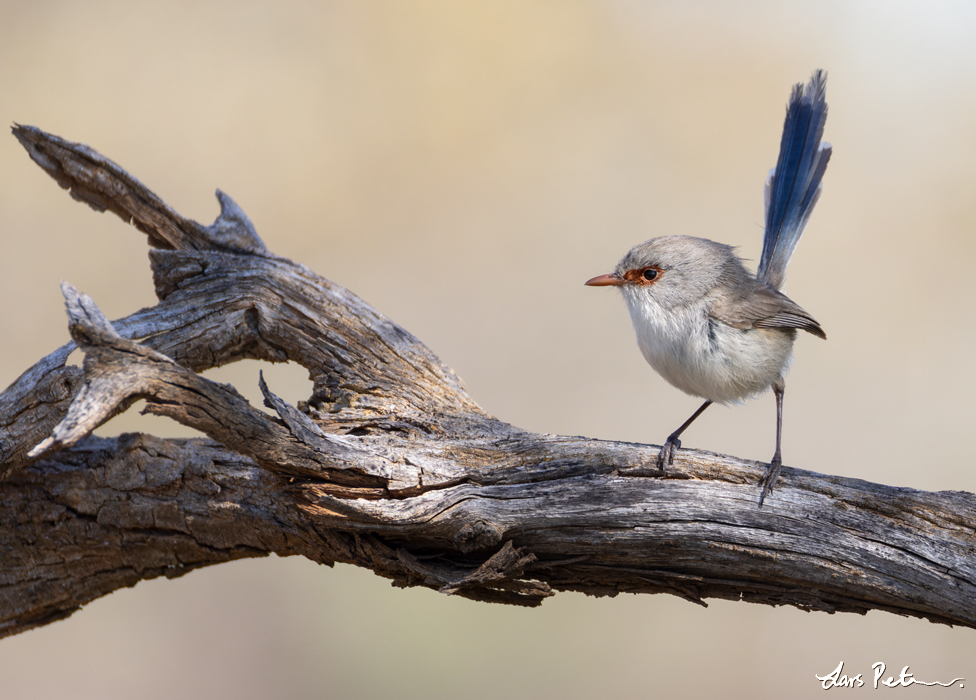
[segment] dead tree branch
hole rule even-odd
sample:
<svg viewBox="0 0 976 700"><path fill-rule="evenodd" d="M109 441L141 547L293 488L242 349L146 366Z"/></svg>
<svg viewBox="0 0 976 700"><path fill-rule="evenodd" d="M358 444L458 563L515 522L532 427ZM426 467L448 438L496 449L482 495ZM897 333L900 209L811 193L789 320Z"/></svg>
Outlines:
<svg viewBox="0 0 976 700"><path fill-rule="evenodd" d="M758 511L756 485L765 465L683 449L666 476L653 469L658 447L528 433L488 416L468 397L457 378L421 342L351 293L297 264L270 254L237 204L218 191L222 215L209 227L184 219L117 165L85 146L68 142L32 127L16 126L13 132L36 162L75 197L100 211L111 210L147 234L158 304L111 324L88 297L64 285L73 342L47 355L0 396L0 637L66 617L87 602L123 586L241 557L298 554L322 563L347 562L368 568L402 586L420 585L482 601L536 605L556 591L670 593L696 603L721 598L826 611L866 612L872 608L976 628L976 496L960 492L927 493L785 468L776 494ZM202 370L246 358L296 362L308 369L314 388L310 399L293 408L260 383L273 417L252 407L232 388L198 376ZM211 440L165 440L145 435L94 438L90 431L141 398L148 410L201 430ZM76 344L86 353L83 371L64 363Z"/></svg>

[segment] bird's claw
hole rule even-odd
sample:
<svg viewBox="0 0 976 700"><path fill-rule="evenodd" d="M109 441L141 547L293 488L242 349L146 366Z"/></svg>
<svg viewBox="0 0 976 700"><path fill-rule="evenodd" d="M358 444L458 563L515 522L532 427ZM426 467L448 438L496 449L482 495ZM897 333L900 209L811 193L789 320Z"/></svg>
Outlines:
<svg viewBox="0 0 976 700"><path fill-rule="evenodd" d="M764 500L768 494L772 493L773 489L778 478L782 467L781 455L777 452L774 456L764 476L758 481L762 488L759 500L759 508L762 508Z"/></svg>
<svg viewBox="0 0 976 700"><path fill-rule="evenodd" d="M665 442L660 451L657 462L658 469L663 473L672 465L677 449L681 447L681 442L676 435L671 434Z"/></svg>

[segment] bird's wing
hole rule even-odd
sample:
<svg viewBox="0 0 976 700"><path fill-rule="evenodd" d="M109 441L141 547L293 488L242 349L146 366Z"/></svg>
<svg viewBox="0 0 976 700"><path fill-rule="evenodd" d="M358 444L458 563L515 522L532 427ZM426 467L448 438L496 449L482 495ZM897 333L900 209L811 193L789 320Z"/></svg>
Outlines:
<svg viewBox="0 0 976 700"><path fill-rule="evenodd" d="M744 329L755 328L792 328L805 330L818 337L826 340L826 334L816 320L801 307L780 292L760 283L756 282L752 289L736 298L729 297L717 298L710 310L710 316L733 327Z"/></svg>

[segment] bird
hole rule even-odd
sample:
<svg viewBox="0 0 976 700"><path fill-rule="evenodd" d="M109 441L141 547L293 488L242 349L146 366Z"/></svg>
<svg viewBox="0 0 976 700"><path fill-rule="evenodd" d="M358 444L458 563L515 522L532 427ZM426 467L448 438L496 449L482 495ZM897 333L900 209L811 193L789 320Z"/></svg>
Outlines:
<svg viewBox="0 0 976 700"><path fill-rule="evenodd" d="M611 286L619 289L626 303L641 351L648 364L674 387L706 401L668 438L658 454L657 467L663 473L672 465L683 432L713 403L730 405L772 390L777 403L775 452L760 483L759 508L773 490L782 468L781 442L785 376L792 362L793 344L800 329L824 340L827 336L816 319L782 292L786 268L822 192L822 181L833 147L822 139L827 114L825 70L815 70L809 82L794 85L789 98L777 162L767 177L764 190L765 220L763 247L756 274L750 273L731 245L686 235L666 235L650 239L627 251L612 273L600 275L585 282L589 287Z"/></svg>

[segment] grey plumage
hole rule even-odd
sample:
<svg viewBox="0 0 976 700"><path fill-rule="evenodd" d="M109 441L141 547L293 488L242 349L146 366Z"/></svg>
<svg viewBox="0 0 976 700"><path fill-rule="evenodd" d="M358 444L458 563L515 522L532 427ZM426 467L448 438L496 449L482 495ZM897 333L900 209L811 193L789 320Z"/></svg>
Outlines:
<svg viewBox="0 0 976 700"><path fill-rule="evenodd" d="M619 279L636 278L634 283L619 285L631 315L640 349L648 363L671 384L687 393L719 403L732 403L766 391L784 374L792 358L792 345L796 329L803 329L821 337L826 336L816 320L788 297L757 280L744 266L732 247L699 237L667 236L652 239L631 249L619 263L614 273ZM645 281L631 271L655 268L659 273L653 282Z"/></svg>
<svg viewBox="0 0 976 700"><path fill-rule="evenodd" d="M790 95L778 162L767 180L765 193L766 217L763 251L756 276L746 269L732 247L703 238L676 235L653 238L629 250L613 273L588 280L590 286L616 286L621 290L630 313L639 346L647 362L673 386L707 400L692 417L667 438L657 461L662 471L669 466L680 443L679 436L712 402L731 403L773 389L777 400L777 446L760 495L760 505L777 480L781 465L781 433L784 378L792 359L792 347L798 329L826 339L824 331L815 318L781 292L786 267L821 193L821 183L831 152L831 145L821 142L827 112L824 71L816 71L806 87L798 83Z"/></svg>

